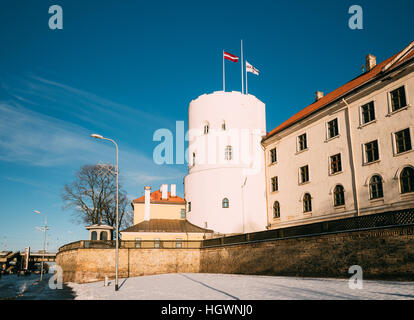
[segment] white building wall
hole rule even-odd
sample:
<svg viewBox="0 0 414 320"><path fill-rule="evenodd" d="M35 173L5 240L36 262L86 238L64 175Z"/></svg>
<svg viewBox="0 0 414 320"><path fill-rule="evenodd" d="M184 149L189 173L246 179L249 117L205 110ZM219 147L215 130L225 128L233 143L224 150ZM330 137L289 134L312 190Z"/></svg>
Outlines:
<svg viewBox="0 0 414 320"><path fill-rule="evenodd" d="M191 203L191 210L187 214L188 220L197 225L208 228L221 233L234 233L264 230L266 225L266 203L264 161L264 155L260 140L266 133L265 105L252 95L244 95L239 92L225 92L221 91L203 95L190 103L189 112L189 146L188 150L189 162L189 173L184 179L185 198L187 203ZM232 160L225 160L225 148L229 144L232 148ZM222 208L222 201L226 197L229 201L229 208ZM204 128L207 124L209 129L208 135L204 133ZM193 163L193 153L195 153L195 163ZM225 122L225 131L221 128Z"/></svg>
<svg viewBox="0 0 414 320"><path fill-rule="evenodd" d="M413 108L414 100L414 73L411 73L397 80L390 83L382 88L371 93L365 97L350 104L351 129L352 127L356 164L356 175L358 182L358 195L361 214L366 214L394 209L413 207L414 203L414 194L400 194L400 186L399 175L402 168L408 165L414 166L414 150L401 154L396 154L395 149L393 133L410 127L412 147L414 148L414 112ZM405 87L406 96L408 107L391 114L391 107L389 97L389 92L402 86ZM374 174L378 174L383 178L384 198L377 200L370 200L369 191L369 180ZM369 164L364 164L364 144L374 140L378 140L379 150L379 161ZM361 106L371 101L374 101L376 120L366 125L362 125L360 111Z"/></svg>
<svg viewBox="0 0 414 320"><path fill-rule="evenodd" d="M265 140L266 159L267 206L270 228L278 228L356 215L360 215L414 207L414 193L401 194L399 176L402 168L409 165L414 167L414 73L412 68L392 77L392 81L379 81L347 98L347 103L340 101ZM412 149L402 154L395 154L395 141L393 133L410 127ZM407 107L392 113L389 95L391 91L405 85ZM369 189L369 180L375 174L379 174L383 179L384 199L370 200ZM364 144L378 139L380 160L370 164L364 163ZM361 106L374 100L376 120L366 125L361 125ZM342 184L345 190L345 207L335 208L333 202L333 189L336 184ZM340 152L342 159L342 173L330 175L329 157ZM327 122L338 117L339 136L327 141ZM310 182L302 185L298 184L299 167L309 164ZM306 131L308 140L308 151L297 152L297 137ZM312 197L312 213L303 213L303 196L308 191ZM279 201L281 209L280 218L273 219L273 201ZM279 191L271 192L271 179L274 175L279 177ZM270 164L270 149L277 147L277 163ZM347 131L347 114L349 118L349 130ZM351 145L353 158L350 153Z"/></svg>

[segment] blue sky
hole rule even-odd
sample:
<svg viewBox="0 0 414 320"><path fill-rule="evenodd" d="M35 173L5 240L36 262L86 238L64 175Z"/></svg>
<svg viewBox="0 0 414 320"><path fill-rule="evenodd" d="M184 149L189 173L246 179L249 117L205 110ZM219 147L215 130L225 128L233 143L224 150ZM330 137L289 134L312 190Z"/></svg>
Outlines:
<svg viewBox="0 0 414 320"><path fill-rule="evenodd" d="M413 40L414 20L412 16L414 1L261 1L154 1L30 0L1 0L0 8L0 251L7 242L7 249L18 250L30 244L34 250L41 248L42 234L34 228L42 223L44 218L32 212L38 210L47 215L50 226L49 250L68 242L87 238L85 227L74 222L70 211L62 210L61 190L64 184L72 181L75 173L82 165L103 162L115 162L115 152L111 144L89 138L90 133L98 133L116 140L120 148L121 181L131 199L142 195L144 184L158 188L161 183L176 183L179 195L183 193L183 178L186 173L185 165L154 165L151 152L158 143L152 141L153 132L160 128L175 129L176 121L186 121L189 102L202 94L222 90L222 49L240 56L240 40L243 39L245 58L260 71L260 76L249 75L249 92L266 103L268 131L313 101L315 90L329 92L360 74L367 52L376 55L379 62L394 54ZM241 91L240 64L228 62L226 69L226 89ZM355 3L364 9L364 30L348 29L348 8ZM63 7L63 30L50 30L48 7L56 3Z"/></svg>

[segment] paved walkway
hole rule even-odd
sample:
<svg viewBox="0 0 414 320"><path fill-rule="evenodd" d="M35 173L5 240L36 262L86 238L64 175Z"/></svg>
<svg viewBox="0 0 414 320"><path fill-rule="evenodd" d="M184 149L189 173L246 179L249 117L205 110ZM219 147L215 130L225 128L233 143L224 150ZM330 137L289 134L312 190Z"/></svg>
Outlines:
<svg viewBox="0 0 414 320"><path fill-rule="evenodd" d="M77 299L147 299L162 300L166 299L177 300L227 300L263 299L267 300L302 299L327 299L332 300L355 299L414 299L414 282L375 281L363 280L363 289L349 289L348 279L302 278L243 275L203 274L163 274L161 275L145 276L118 280L120 287L118 292L114 292L114 282L110 283L109 287L103 287L103 281L89 284L68 284L72 289Z"/></svg>

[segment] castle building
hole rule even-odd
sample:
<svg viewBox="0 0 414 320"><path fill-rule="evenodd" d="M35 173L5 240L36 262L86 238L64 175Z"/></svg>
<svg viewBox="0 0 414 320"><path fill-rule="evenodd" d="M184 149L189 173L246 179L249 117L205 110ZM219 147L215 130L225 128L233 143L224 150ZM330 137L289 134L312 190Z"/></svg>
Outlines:
<svg viewBox="0 0 414 320"><path fill-rule="evenodd" d="M337 89L324 96L322 92L317 92L315 102L305 108L268 133L262 142L265 150L267 209L267 228L279 228L321 221L414 207L414 109L414 41L403 50L377 65L374 55L366 56L366 69L364 73Z"/></svg>
<svg viewBox="0 0 414 320"><path fill-rule="evenodd" d="M261 140L266 133L265 104L252 95L246 95L239 92L226 92L220 91L209 94L204 94L191 102L189 108L188 160L189 166L189 172L184 181L184 196L187 202L187 217L190 222L223 234L241 233L264 230L266 223L266 202L264 156Z"/></svg>
<svg viewBox="0 0 414 320"><path fill-rule="evenodd" d="M184 199L176 195L176 185L171 184L171 192L168 191L168 184L162 184L159 190L151 191L151 187L145 187L145 195L132 201L132 205L134 213L134 225L120 232L123 240L134 240L137 247L141 247L142 241L151 241L154 247L160 247L161 241L167 240L176 242L176 247L181 249L183 241L196 240L200 240L213 233L213 231L196 226L189 222L186 218L186 203Z"/></svg>

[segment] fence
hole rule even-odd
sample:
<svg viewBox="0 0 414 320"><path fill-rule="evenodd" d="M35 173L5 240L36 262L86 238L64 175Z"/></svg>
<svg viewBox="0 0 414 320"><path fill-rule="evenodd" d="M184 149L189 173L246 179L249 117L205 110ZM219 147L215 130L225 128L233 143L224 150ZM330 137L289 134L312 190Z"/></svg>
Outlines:
<svg viewBox="0 0 414 320"><path fill-rule="evenodd" d="M183 249L181 248L190 249L198 249L202 247L202 240L134 240L120 240L119 243L119 248L122 249ZM116 240L82 240L76 242L70 243L59 248L59 252L76 249L114 249L116 246Z"/></svg>
<svg viewBox="0 0 414 320"><path fill-rule="evenodd" d="M358 230L369 229L389 226L406 225L414 224L414 209L406 209L402 210L375 214L334 220L314 223L298 226L270 230L245 234L231 236L219 238L209 239L203 241L203 248L217 246L227 244L232 244L270 240L312 235L327 233L331 233Z"/></svg>
<svg viewBox="0 0 414 320"><path fill-rule="evenodd" d="M130 240L119 241L119 249L126 249L139 248L144 249L173 249L190 248L194 249L211 247L229 244L233 244L271 240L328 233L343 232L348 231L368 229L391 226L408 225L414 224L414 209L406 209L403 210L354 217L314 223L298 226L270 230L203 240L183 240L179 241L175 240L142 240L138 241ZM59 248L59 252L68 250L85 248L106 249L111 249L115 248L115 240L110 241L96 240L87 241L83 240L65 245Z"/></svg>

